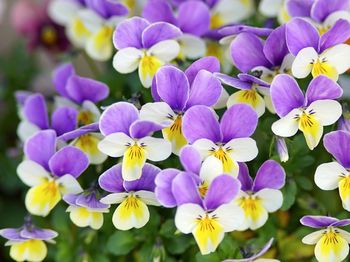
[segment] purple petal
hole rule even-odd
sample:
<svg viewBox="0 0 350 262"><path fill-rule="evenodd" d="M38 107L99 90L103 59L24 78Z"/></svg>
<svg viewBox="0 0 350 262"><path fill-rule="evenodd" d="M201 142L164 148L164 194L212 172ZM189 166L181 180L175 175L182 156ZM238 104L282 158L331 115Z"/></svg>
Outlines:
<svg viewBox="0 0 350 262"><path fill-rule="evenodd" d="M185 71L185 73L191 86L195 78L200 70L204 70L208 71L212 73L216 72L220 72L220 64L219 60L216 57L211 56L205 57L204 57L193 62Z"/></svg>
<svg viewBox="0 0 350 262"><path fill-rule="evenodd" d="M35 94L31 95L25 100L23 108L23 112L27 120L32 123L39 127L41 129L45 129L49 128L49 124L47 108L46 106L45 99L42 94Z"/></svg>
<svg viewBox="0 0 350 262"><path fill-rule="evenodd" d="M223 136L223 142L226 143L235 138L248 137L252 135L255 131L258 122L258 118L256 113L251 106L244 104L236 104L229 108L224 114L220 122L220 126Z"/></svg>
<svg viewBox="0 0 350 262"><path fill-rule="evenodd" d="M142 39L143 47L145 48L149 48L156 44L157 43L165 40L174 39L182 35L182 33L180 29L173 25L165 22L157 22L148 26L142 33Z"/></svg>
<svg viewBox="0 0 350 262"><path fill-rule="evenodd" d="M90 9L94 11L101 16L106 19L107 19L113 16L121 16L125 15L129 12L128 11L127 7L122 4L115 1L107 0L85 0L85 5Z"/></svg>
<svg viewBox="0 0 350 262"><path fill-rule="evenodd" d="M208 139L214 142L221 142L222 137L219 124L212 109L205 106L199 105L190 108L184 115L182 125L183 134L189 143L192 143L199 139L204 138Z"/></svg>
<svg viewBox="0 0 350 262"><path fill-rule="evenodd" d="M76 201L79 196L79 194L65 194L62 198L66 203L72 206L77 206Z"/></svg>
<svg viewBox="0 0 350 262"><path fill-rule="evenodd" d="M136 121L139 117L139 112L133 104L125 102L117 102L108 107L102 114L100 118L99 125L100 130L103 135L106 136L110 134L115 133L122 132L129 135L129 129L132 123Z"/></svg>
<svg viewBox="0 0 350 262"><path fill-rule="evenodd" d="M288 13L289 13L291 17L310 17L311 8L314 2L314 0L290 0L286 2Z"/></svg>
<svg viewBox="0 0 350 262"><path fill-rule="evenodd" d="M350 133L349 133L345 131L335 131L329 133L324 136L323 142L326 149L330 154L332 154L341 165L346 168L350 168L350 156L349 152L350 148Z"/></svg>
<svg viewBox="0 0 350 262"><path fill-rule="evenodd" d="M173 110L182 111L185 107L187 101L189 97L189 91L190 87L186 76L181 70L173 66L162 66L157 72L155 76L156 80L157 90L158 94L164 102L170 105Z"/></svg>
<svg viewBox="0 0 350 262"><path fill-rule="evenodd" d="M312 80L309 85L305 95L306 99L305 103L308 107L311 103L317 100L322 100L329 99L334 100L339 98L342 96L343 92L342 88L333 80L325 76L321 75Z"/></svg>
<svg viewBox="0 0 350 262"><path fill-rule="evenodd" d="M67 141L72 140L81 136L85 134L96 132L100 131L99 130L99 126L98 123L93 123L74 130L66 133L57 138L60 140Z"/></svg>
<svg viewBox="0 0 350 262"><path fill-rule="evenodd" d="M263 50L263 44L261 39L257 36L251 33L241 33L233 40L230 47L231 53L231 57L233 60L234 64L239 70L243 72L247 72L254 68L254 67L259 66L271 67L270 63L265 57Z"/></svg>
<svg viewBox="0 0 350 262"><path fill-rule="evenodd" d="M56 131L57 135L59 136L65 133L72 131L77 127L78 123L78 118L77 120L78 115L78 111L74 108L68 107L59 107L52 113L51 120L51 124L52 128Z"/></svg>
<svg viewBox="0 0 350 262"><path fill-rule="evenodd" d="M311 18L317 21L317 22L321 22L325 19L332 13L336 11L342 10L346 10L349 8L350 2L346 0L331 0L333 1L325 0L318 0L314 2L314 3L311 10Z"/></svg>
<svg viewBox="0 0 350 262"><path fill-rule="evenodd" d="M196 182L195 180L190 173L180 173L173 179L172 186L172 191L174 196L176 200L177 206L179 206L188 203L192 203L201 205L202 201L198 191Z"/></svg>
<svg viewBox="0 0 350 262"><path fill-rule="evenodd" d="M308 47L313 47L317 52L319 49L319 38L320 40L319 34L316 28L309 22L301 18L294 18L289 22L287 23L286 28L286 40L288 48L291 53L296 56L301 49Z"/></svg>
<svg viewBox="0 0 350 262"><path fill-rule="evenodd" d="M89 161L86 155L79 149L75 147L71 146L66 146L57 152L53 155L49 162L50 169L54 175L60 177L69 174L76 178L79 177L88 166L89 165Z"/></svg>
<svg viewBox="0 0 350 262"><path fill-rule="evenodd" d="M206 33L209 29L210 23L210 12L208 7L205 3L198 1L186 1L179 6L178 11L178 26L184 33L188 33L194 35L201 36Z"/></svg>
<svg viewBox="0 0 350 262"><path fill-rule="evenodd" d="M270 90L272 102L278 116L282 117L289 113L293 109L301 107L304 105L304 96L295 79L289 75L285 74L281 74L276 76L273 80L271 84Z"/></svg>
<svg viewBox="0 0 350 262"><path fill-rule="evenodd" d="M260 191L260 190L265 188L276 189L280 189L284 186L285 182L285 172L281 165L275 161L273 160L266 160L261 166L258 171L253 184L253 191L256 192Z"/></svg>
<svg viewBox="0 0 350 262"><path fill-rule="evenodd" d="M42 166L49 171L49 161L56 151L56 132L53 130L45 130L38 132L27 140L25 144L24 149L25 154L28 159L36 162Z"/></svg>
<svg viewBox="0 0 350 262"><path fill-rule="evenodd" d="M22 231L21 229L20 235L24 238L30 239L49 240L54 238L58 236L58 233L52 230L48 229L44 229L36 228L35 227L30 229L26 228L25 227Z"/></svg>
<svg viewBox="0 0 350 262"><path fill-rule="evenodd" d="M232 36L237 35L241 33L251 33L257 36L268 36L272 31L273 33L273 29L269 28L265 28L255 27L244 25L231 25L233 26L228 26L223 28L219 30L219 33L223 36Z"/></svg>
<svg viewBox="0 0 350 262"><path fill-rule="evenodd" d="M287 26L283 25L277 28L270 34L266 40L263 50L266 57L271 63L272 65L277 66L281 65L284 58L289 52L285 39L286 39L286 27Z"/></svg>
<svg viewBox="0 0 350 262"><path fill-rule="evenodd" d="M270 87L270 84L264 81L259 78L249 74L245 73L240 73L239 75L238 73L238 78L243 81L248 82L259 85L259 86L266 87Z"/></svg>
<svg viewBox="0 0 350 262"><path fill-rule="evenodd" d="M250 82L243 81L237 78L232 77L225 74L219 73L215 73L215 75L222 83L238 89L249 90L252 88L252 83Z"/></svg>
<svg viewBox="0 0 350 262"><path fill-rule="evenodd" d="M70 63L66 63L68 64L62 64L61 66L57 67L53 73L53 83L56 88L57 92L62 96L69 98L69 96L66 89L66 85L68 80L71 76L75 75L75 71L73 65Z"/></svg>
<svg viewBox="0 0 350 262"><path fill-rule="evenodd" d="M241 184L241 190L244 191L251 191L252 189L253 184L253 180L251 176L249 174L248 166L244 163L239 163L239 170L238 177L237 177Z"/></svg>
<svg viewBox="0 0 350 262"><path fill-rule="evenodd" d="M199 174L201 166L201 157L198 151L192 146L188 145L188 146L183 147L180 152L180 159L181 163L185 170L186 171L191 172L195 174Z"/></svg>
<svg viewBox="0 0 350 262"><path fill-rule="evenodd" d="M124 185L123 187L122 168L122 164L117 164L107 170L100 176L98 180L100 187L104 190L108 192L115 193L125 192Z"/></svg>
<svg viewBox="0 0 350 262"><path fill-rule="evenodd" d="M130 134L132 138L140 139L141 138L148 136L150 136L153 132L161 130L164 127L162 126L150 121L140 120L136 120L130 127Z"/></svg>
<svg viewBox="0 0 350 262"><path fill-rule="evenodd" d="M149 26L149 22L145 19L138 17L132 17L120 23L117 27L114 33L113 38L113 42L116 49L121 49L129 47L134 47L138 49L139 49L143 48L142 41L142 33L147 26Z"/></svg>
<svg viewBox="0 0 350 262"><path fill-rule="evenodd" d="M156 77L153 77L152 82L151 88L151 92L154 102L160 102L162 100L158 93L157 88Z"/></svg>
<svg viewBox="0 0 350 262"><path fill-rule="evenodd" d="M155 180L155 193L156 197L161 204L165 207L169 208L174 207L176 206L176 202L175 198L171 189L172 187L172 183L174 179L180 172L179 170L170 168L162 171L158 174Z"/></svg>
<svg viewBox="0 0 350 262"><path fill-rule="evenodd" d="M5 228L0 230L0 236L1 236L11 241L18 241L27 240L20 235L21 228Z"/></svg>
<svg viewBox="0 0 350 262"><path fill-rule="evenodd" d="M109 207L109 205L100 202L95 193L84 194L84 193L78 196L76 200L76 204L80 206L92 209L105 209Z"/></svg>
<svg viewBox="0 0 350 262"><path fill-rule="evenodd" d="M196 105L200 105L213 106L218 100L221 94L222 88L220 81L211 73L205 70L201 70L196 76L190 89L189 99L188 99L186 107L188 108Z"/></svg>
<svg viewBox="0 0 350 262"><path fill-rule="evenodd" d="M338 44L341 44L345 42L350 38L350 23L347 21L343 19L339 19L332 27L332 28L322 35L320 41L320 50L321 52L325 50Z"/></svg>
<svg viewBox="0 0 350 262"><path fill-rule="evenodd" d="M332 217L326 216L305 216L300 219L300 222L302 225L314 228L322 228L327 227L333 224L334 223L340 221L337 219Z"/></svg>
<svg viewBox="0 0 350 262"><path fill-rule="evenodd" d="M240 182L236 179L229 175L220 175L213 180L209 187L208 191L205 196L204 201L205 207L209 210L213 210L217 208L221 205L226 204L232 201L237 195L239 191L241 186Z"/></svg>
<svg viewBox="0 0 350 262"><path fill-rule="evenodd" d="M33 92L27 91L16 91L15 94L16 101L18 105L23 106L25 102L25 100L33 94Z"/></svg>
<svg viewBox="0 0 350 262"><path fill-rule="evenodd" d="M337 227L341 227L345 226L350 225L350 219L343 219L338 221L333 223L332 226Z"/></svg>
<svg viewBox="0 0 350 262"><path fill-rule="evenodd" d="M153 23L156 22L161 22L159 21L167 22L172 24L176 24L176 19L173 14L173 11L171 5L167 2L163 0L149 0L144 7L142 12L142 16L149 21Z"/></svg>
<svg viewBox="0 0 350 262"><path fill-rule="evenodd" d="M157 167L151 164L146 163L143 168L142 171L142 175L140 179L132 181L124 181L124 188L128 191L137 191L142 190L151 191L153 192L155 188L155 179L158 174L161 170Z"/></svg>
<svg viewBox="0 0 350 262"><path fill-rule="evenodd" d="M100 101L106 98L109 93L109 89L107 85L98 81L88 78L77 76L73 76L69 78L66 86L66 90L68 94L72 100L79 104L83 103L85 101L90 101L95 103Z"/></svg>

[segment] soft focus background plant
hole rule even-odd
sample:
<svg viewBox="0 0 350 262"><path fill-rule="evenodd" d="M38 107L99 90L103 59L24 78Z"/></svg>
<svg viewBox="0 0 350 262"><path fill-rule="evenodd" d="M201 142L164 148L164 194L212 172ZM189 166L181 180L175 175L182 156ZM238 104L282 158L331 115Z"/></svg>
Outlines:
<svg viewBox="0 0 350 262"><path fill-rule="evenodd" d="M219 261L224 258L237 257L241 246L253 245L261 247L273 236L277 236L275 243L268 253L282 261L316 261L313 257L313 246L302 245L301 238L312 231L300 225L299 220L303 215L331 215L340 219L348 217L348 212L343 209L337 191L321 191L313 181L315 171L318 165L330 161L331 157L324 148L322 142L313 152L308 149L302 133L298 133L292 140L286 139L290 160L282 164L287 174L286 186L282 189L284 200L281 210L269 216L267 223L261 228L255 231L235 232L227 235L216 252L204 257L199 252L192 235L184 235L176 231L173 221L174 210L150 207L151 219L145 227L137 230L119 231L114 228L111 221L112 212L105 215L105 223L98 232L88 228L78 228L70 220L65 210L67 205L62 200L47 218L34 217L34 221L38 225L56 230L59 234L56 245L50 245L48 256L45 261L94 261L98 262L117 261ZM41 91L51 100L55 92L51 80L51 72L58 63L64 61L72 61L80 75L89 76L106 83L110 88L110 96L99 105L108 105L117 101L125 100L133 103L137 106L152 101L149 90L141 87L137 73L122 75L115 72L110 61L103 63L94 62L83 52L72 51L64 53L43 47L33 49L27 38L20 36L27 30L16 18L12 7L20 1L5 1L5 11L0 23L0 183L0 228L9 227L17 227L22 224L26 211L23 201L27 187L19 180L15 169L23 157L21 146L16 134L16 127L19 122L14 93L19 90ZM259 154L255 160L249 163L250 170L253 175L262 163L269 158L279 161L278 153L275 145L276 139L270 129L272 123L277 120L276 116L266 112L259 120L259 125L253 137L257 142ZM110 159L102 166L90 166L80 182L85 189L98 178L101 172L116 163L114 159ZM256 15L252 16L245 22L250 25L263 26L267 18L256 11ZM181 168L177 157L173 156L157 165L161 168L171 167ZM9 261L8 248L3 246L5 240L1 238L0 243L1 250L0 261ZM304 91L311 78L302 81ZM326 128L326 132L336 129L332 126ZM40 6L45 5L44 1L38 1ZM345 94L348 87L343 85ZM25 15L31 15L27 9Z"/></svg>

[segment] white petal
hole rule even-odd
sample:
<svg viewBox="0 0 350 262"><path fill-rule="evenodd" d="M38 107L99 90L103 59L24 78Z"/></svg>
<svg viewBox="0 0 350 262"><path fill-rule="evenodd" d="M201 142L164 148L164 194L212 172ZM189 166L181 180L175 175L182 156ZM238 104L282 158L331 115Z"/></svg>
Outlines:
<svg viewBox="0 0 350 262"><path fill-rule="evenodd" d="M332 125L333 124L339 119L342 114L342 108L339 102L338 102L334 100L319 100L310 104L310 105L307 109L307 111L312 110L315 112L315 116L319 119L320 123L324 126Z"/></svg>
<svg viewBox="0 0 350 262"><path fill-rule="evenodd" d="M324 27L329 28L331 28L339 19L343 19L348 21L349 23L350 21L350 15L349 11L341 10L339 11L333 12L325 19L323 23Z"/></svg>
<svg viewBox="0 0 350 262"><path fill-rule="evenodd" d="M223 174L223 166L221 161L217 158L213 156L208 156L204 161L200 169L200 173L199 175L201 179L209 183L209 184L219 175Z"/></svg>
<svg viewBox="0 0 350 262"><path fill-rule="evenodd" d="M349 244L350 242L350 233L347 231L343 230L339 228L336 228L336 229L340 234L341 237L345 239Z"/></svg>
<svg viewBox="0 0 350 262"><path fill-rule="evenodd" d="M57 179L57 182L59 185L60 192L64 195L67 194L77 194L82 192L83 190L80 185L76 178L68 174Z"/></svg>
<svg viewBox="0 0 350 262"><path fill-rule="evenodd" d="M281 0L262 0L259 5L259 11L264 15L268 17L275 17L278 15L279 11L282 7L283 1Z"/></svg>
<svg viewBox="0 0 350 262"><path fill-rule="evenodd" d="M280 73L285 73L289 74L292 67L293 63L295 59L295 56L291 54L287 54L284 58L282 62L281 66L279 70Z"/></svg>
<svg viewBox="0 0 350 262"><path fill-rule="evenodd" d="M254 6L252 0L243 1L221 0L214 6L213 10L212 8L212 13L217 13L222 21L223 21L223 25L240 22L248 17L254 9Z"/></svg>
<svg viewBox="0 0 350 262"><path fill-rule="evenodd" d="M303 78L307 77L310 73L313 67L311 63L314 61L317 61L318 57L318 55L314 48L310 47L309 47L302 49L297 55L293 63L292 68L292 74L297 78Z"/></svg>
<svg viewBox="0 0 350 262"><path fill-rule="evenodd" d="M156 206L160 206L160 204L157 199L154 192L142 190L134 192L136 193L134 194L139 197L145 204L150 205Z"/></svg>
<svg viewBox="0 0 350 262"><path fill-rule="evenodd" d="M309 234L304 237L303 237L302 241L304 244L313 245L317 243L323 235L323 233L327 230L323 229L321 230L320 230L313 232Z"/></svg>
<svg viewBox="0 0 350 262"><path fill-rule="evenodd" d="M172 151L172 146L170 142L164 139L151 137L145 137L139 140L139 144L143 143L145 145L145 149L147 153L147 159L151 160L152 161L162 161L166 159L171 155Z"/></svg>
<svg viewBox="0 0 350 262"><path fill-rule="evenodd" d="M177 229L181 232L185 234L191 233L195 227L196 225L196 219L200 216L205 216L205 212L202 207L196 204L185 204L180 206L179 206L176 211L175 220L175 224Z"/></svg>
<svg viewBox="0 0 350 262"><path fill-rule="evenodd" d="M81 21L88 30L94 33L98 31L104 23L104 19L98 14L94 11L90 9L83 9L78 12L78 17L79 17Z"/></svg>
<svg viewBox="0 0 350 262"><path fill-rule="evenodd" d="M86 44L86 53L92 58L97 61L105 61L111 58L113 51L112 40L111 38L106 36L106 30L110 30L105 28L101 28L101 29L92 35L88 40Z"/></svg>
<svg viewBox="0 0 350 262"><path fill-rule="evenodd" d="M52 178L50 176L49 174L42 166L35 162L30 160L23 160L25 161L21 162L17 168L17 173L22 182L28 186L31 187L39 185L48 180Z"/></svg>
<svg viewBox="0 0 350 262"><path fill-rule="evenodd" d="M91 101L87 100L86 100L82 103L81 107L83 111L84 110L91 112L89 113L92 113L93 117L92 121L94 122L98 122L101 115L101 113L96 104Z"/></svg>
<svg viewBox="0 0 350 262"><path fill-rule="evenodd" d="M268 212L274 212L279 209L282 205L283 201L283 196L280 190L266 188L256 192L258 193L254 194L262 200L263 207L264 206Z"/></svg>
<svg viewBox="0 0 350 262"><path fill-rule="evenodd" d="M255 139L250 138L235 138L237 139L233 139L227 143L226 143L224 147L227 152L229 147L232 151L228 152L232 158L233 159L238 162L245 162L253 160L258 154L258 150Z"/></svg>
<svg viewBox="0 0 350 262"><path fill-rule="evenodd" d="M219 147L210 140L206 139L198 139L200 140L196 140L193 144L193 147L200 153L202 160L211 155L213 151L214 151Z"/></svg>
<svg viewBox="0 0 350 262"><path fill-rule="evenodd" d="M177 57L180 51L180 47L178 43L174 40L166 40L158 43L154 45L149 49L147 53L158 58L159 59L164 62L169 62Z"/></svg>
<svg viewBox="0 0 350 262"><path fill-rule="evenodd" d="M273 123L271 128L272 128L273 133L279 136L284 137L290 137L296 134L298 130L298 122L295 118L295 116L300 114L300 110L298 109L294 109L285 116L279 120Z"/></svg>
<svg viewBox="0 0 350 262"><path fill-rule="evenodd" d="M336 162L331 162L329 163L324 163L317 167L315 174L314 180L317 186L323 190L332 190L338 188L338 185L341 178L342 174L346 174L348 173L346 169L338 163Z"/></svg>
<svg viewBox="0 0 350 262"><path fill-rule="evenodd" d="M173 122L174 121L169 118L170 116L173 117L177 115L174 112L168 104L164 102L155 102L151 103L147 103L143 105L140 111L140 119L145 120L151 121L158 124L166 126L170 126Z"/></svg>
<svg viewBox="0 0 350 262"><path fill-rule="evenodd" d="M350 67L350 46L346 44L340 44L326 50L321 54L320 58L325 58L330 65L331 65L337 70L338 74L341 74L347 71Z"/></svg>
<svg viewBox="0 0 350 262"><path fill-rule="evenodd" d="M325 262L332 261L337 262L344 261L344 260L347 256L349 252L349 246L347 241L339 236L338 236L335 242L331 243L327 241L325 241L326 239L325 238L321 238L317 243L315 247L315 255L317 260L321 262Z"/></svg>
<svg viewBox="0 0 350 262"><path fill-rule="evenodd" d="M185 34L180 37L179 38L178 40L180 44L180 54L186 58L193 59L199 58L205 56L206 50L206 46L204 40L196 36L188 34Z"/></svg>
<svg viewBox="0 0 350 262"><path fill-rule="evenodd" d="M51 19L57 23L61 25L66 25L75 17L77 13L82 7L77 1L63 0L54 0L56 1L51 1L48 7L48 13Z"/></svg>
<svg viewBox="0 0 350 262"><path fill-rule="evenodd" d="M226 107L227 101L229 97L229 95L225 88L222 88L221 94L217 102L216 103L213 107L215 109L221 109Z"/></svg>
<svg viewBox="0 0 350 262"><path fill-rule="evenodd" d="M133 47L129 47L120 50L116 53L113 59L113 65L114 69L120 73L124 74L133 72L134 71L138 68L140 60L142 57L142 52L139 50Z"/></svg>
<svg viewBox="0 0 350 262"><path fill-rule="evenodd" d="M101 141L100 141L98 145L98 149L105 154L112 157L122 157L127 149L127 145L130 144L134 144L133 140L128 136L125 134L121 132L117 133L114 133L107 136Z"/></svg>
<svg viewBox="0 0 350 262"><path fill-rule="evenodd" d="M239 207L233 204L224 204L212 212L217 216L218 220L218 222L222 225L225 232L230 232L238 229L242 224L244 220L244 214L243 210Z"/></svg>
<svg viewBox="0 0 350 262"><path fill-rule="evenodd" d="M251 92L243 89L232 94L227 101L227 108L229 108L236 104L244 103L249 105L257 112L258 116L259 117L263 115L265 111L265 101L257 92L254 100L250 99L246 99L244 95L247 92Z"/></svg>
<svg viewBox="0 0 350 262"><path fill-rule="evenodd" d="M24 142L30 137L40 130L40 128L33 124L27 121L21 121L18 126L17 129L17 136L19 137L22 142Z"/></svg>
<svg viewBox="0 0 350 262"><path fill-rule="evenodd" d="M106 204L117 204L122 202L129 194L124 192L120 192L122 193L115 193L109 194L106 196L100 199L100 202Z"/></svg>

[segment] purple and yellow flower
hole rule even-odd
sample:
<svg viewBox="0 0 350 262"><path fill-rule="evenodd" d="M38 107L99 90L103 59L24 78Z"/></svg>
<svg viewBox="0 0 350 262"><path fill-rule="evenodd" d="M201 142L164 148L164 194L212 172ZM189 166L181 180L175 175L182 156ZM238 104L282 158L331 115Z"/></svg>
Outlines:
<svg viewBox="0 0 350 262"><path fill-rule="evenodd" d="M31 224L32 223L27 222L22 227L18 228L6 228L0 230L0 235L8 240L5 244L5 246L10 246L10 256L13 260L17 261L21 261L38 262L43 261L47 255L47 247L45 242L52 243L56 242L52 239L58 236L57 232L49 229L44 229L38 228Z"/></svg>
<svg viewBox="0 0 350 262"><path fill-rule="evenodd" d="M315 175L314 179L317 186L323 190L333 190L338 188L340 197L341 198L344 209L350 211L350 175L349 171L350 165L350 157L348 151L350 144L350 133L343 131L335 131L325 135L323 142L326 149L335 159L334 161L322 164L316 169Z"/></svg>
<svg viewBox="0 0 350 262"><path fill-rule="evenodd" d="M151 86L153 77L158 69L165 64L170 62L177 57L180 51L180 47L176 39L182 35L182 33L180 29L170 23L162 22L151 23L144 19L138 17L134 17L124 21L118 25L114 33L113 40L114 46L119 50L114 57L113 62L113 66L117 72L124 74L130 73L138 69L139 77L143 86L147 88Z"/></svg>
<svg viewBox="0 0 350 262"><path fill-rule="evenodd" d="M73 223L79 227L90 227L93 229L97 230L101 228L104 221L103 217L103 213L108 213L110 205L102 203L97 196L97 192L93 190L88 190L84 192L77 194L67 194L62 197L64 201L69 204L69 206L66 211L70 213L70 218Z"/></svg>
<svg viewBox="0 0 350 262"><path fill-rule="evenodd" d="M276 146L277 152L279 156L281 162L287 162L289 159L289 154L287 145L285 139L281 137L276 136Z"/></svg>
<svg viewBox="0 0 350 262"><path fill-rule="evenodd" d="M344 43L350 36L350 23L344 19L340 19L325 33L321 35L320 34L315 26L306 20L301 18L295 18L286 24L286 39L289 50L296 57L292 66L292 74L297 78L305 78L311 73L314 78L320 75L326 75L334 80L338 80L339 75L344 73L350 66L350 46Z"/></svg>
<svg viewBox="0 0 350 262"><path fill-rule="evenodd" d="M285 185L285 173L280 164L273 160L268 160L263 163L257 172L255 179L253 180L249 174L248 167L243 163L240 164L240 170L238 178L241 183L241 190L235 202L239 206L243 209L245 216L244 224L243 222L238 230L243 231L249 229L254 230L263 226L266 222L268 218L268 214L277 211L282 206L283 200L283 196L280 190Z"/></svg>
<svg viewBox="0 0 350 262"><path fill-rule="evenodd" d="M350 219L345 219L341 220L328 216L305 216L301 218L300 223L305 226L313 228L320 229L305 236L302 240L303 243L309 245L315 245L315 255L317 260L321 262L324 261L343 261L347 256L349 252L350 233L346 231L339 228L350 224Z"/></svg>
<svg viewBox="0 0 350 262"><path fill-rule="evenodd" d="M155 184L154 182L157 175L160 171L158 167L146 163L142 169L142 175L139 180L130 181L126 181L122 178L124 177L121 164L118 164L109 169L102 174L99 179L99 184L101 188L112 193L99 200L103 203L108 204L119 204L113 215L112 221L115 227L120 230L128 230L132 228L140 228L146 225L150 218L150 214L147 205L159 206L160 205L155 196L154 191Z"/></svg>
<svg viewBox="0 0 350 262"><path fill-rule="evenodd" d="M162 161L168 158L171 153L171 143L164 139L152 137L153 132L163 129L161 125L148 121L139 119L139 112L134 105L126 102L118 102L108 107L101 116L99 123L100 130L104 138L98 145L99 150L109 156L114 157L123 157L122 170L123 179L127 181L131 181L139 179L141 177L143 168L147 159L154 161Z"/></svg>
<svg viewBox="0 0 350 262"><path fill-rule="evenodd" d="M18 165L17 172L22 182L31 187L27 193L25 199L25 204L28 211L32 214L40 216L47 216L61 199L63 195L71 193L76 194L83 191L76 179L88 166L88 159L82 151L72 146L67 146L61 149L56 152L56 133L52 130L40 131L27 140L24 148L26 159Z"/></svg>
<svg viewBox="0 0 350 262"><path fill-rule="evenodd" d="M290 137L295 135L299 129L304 134L308 147L312 150L318 145L323 133L323 127L334 124L340 117L342 113L342 109L340 103L334 100L342 96L343 92L341 88L336 82L325 76L318 76L311 81L307 89L305 96L304 95L295 79L288 75L283 74L275 77L271 85L271 96L273 105L277 114L281 119L273 123L272 130L276 135L283 137Z"/></svg>
<svg viewBox="0 0 350 262"><path fill-rule="evenodd" d="M172 143L172 149L173 153L178 154L180 150L187 142L182 131L182 118L188 109L195 105L199 105L214 106L219 99L224 89L212 73L220 70L220 65L217 59L213 57L206 57L195 62L184 72L173 66L164 66L157 71L152 88L152 92L155 102L143 105L140 111L140 118L144 120L148 120L163 126L163 137Z"/></svg>
<svg viewBox="0 0 350 262"><path fill-rule="evenodd" d="M258 149L255 140L249 137L254 133L256 128L258 119L256 114L252 107L244 104L238 104L229 108L223 115L219 123L217 116L213 110L207 106L199 105L191 107L186 113L183 118L183 133L187 141L195 147L200 153L203 160L210 156L214 156L222 162L224 173L237 176L239 169L238 162L245 162L254 159L258 153Z"/></svg>

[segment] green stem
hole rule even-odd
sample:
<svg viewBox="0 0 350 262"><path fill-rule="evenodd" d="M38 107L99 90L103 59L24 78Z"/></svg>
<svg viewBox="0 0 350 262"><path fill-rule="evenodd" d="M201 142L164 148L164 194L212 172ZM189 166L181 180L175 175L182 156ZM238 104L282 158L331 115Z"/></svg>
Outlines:
<svg viewBox="0 0 350 262"><path fill-rule="evenodd" d="M96 61L93 61L85 51L81 53L83 54L83 56L87 63L91 71L95 78L98 78L101 74L101 73L98 67L95 62Z"/></svg>

